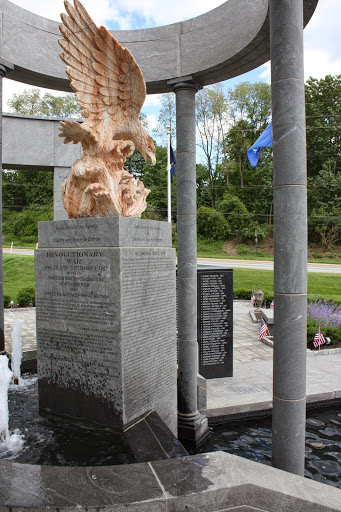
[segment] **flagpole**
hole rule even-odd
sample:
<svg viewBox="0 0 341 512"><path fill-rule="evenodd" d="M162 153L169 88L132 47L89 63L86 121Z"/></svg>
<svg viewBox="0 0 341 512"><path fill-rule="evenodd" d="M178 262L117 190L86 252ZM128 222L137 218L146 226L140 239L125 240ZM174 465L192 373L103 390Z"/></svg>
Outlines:
<svg viewBox="0 0 341 512"><path fill-rule="evenodd" d="M168 222L171 223L171 173L170 152L170 142L171 144L170 138L171 134L170 130L170 126L167 126L168 143L167 160L167 188L168 194L167 192L168 202Z"/></svg>

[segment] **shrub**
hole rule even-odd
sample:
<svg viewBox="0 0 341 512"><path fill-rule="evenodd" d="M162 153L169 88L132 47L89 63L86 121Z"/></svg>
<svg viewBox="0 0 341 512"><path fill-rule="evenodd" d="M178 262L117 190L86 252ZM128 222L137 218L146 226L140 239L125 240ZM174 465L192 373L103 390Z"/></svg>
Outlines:
<svg viewBox="0 0 341 512"><path fill-rule="evenodd" d="M335 328L328 326L330 327L325 327L321 328L321 331L325 337L329 337L331 341L331 344L335 344L341 340L341 328ZM317 323L312 319L308 317L307 322L307 343L312 347L313 345L314 337L317 332L319 327Z"/></svg>
<svg viewBox="0 0 341 512"><path fill-rule="evenodd" d="M341 227L340 220L341 209L337 207L329 208L322 207L317 210L313 210L311 218L315 220L315 230L321 238L321 244L327 248L327 250L331 250L336 243L341 240Z"/></svg>
<svg viewBox="0 0 341 512"><path fill-rule="evenodd" d="M141 218L150 220L163 221L165 220L163 216L159 214L156 210L152 205L148 205L147 209L143 212Z"/></svg>
<svg viewBox="0 0 341 512"><path fill-rule="evenodd" d="M267 235L268 226L265 224L260 224L256 221L250 219L250 220L247 224L247 225L241 228L238 234L238 239L244 241L253 240L254 242L255 236L255 232L257 229L257 238L259 241L265 239Z"/></svg>
<svg viewBox="0 0 341 512"><path fill-rule="evenodd" d="M234 299L249 300L251 299L251 291L249 290L233 290L233 297Z"/></svg>
<svg viewBox="0 0 341 512"><path fill-rule="evenodd" d="M253 290L237 289L233 291L233 299L250 300L251 298L251 294ZM264 295L263 304L269 307L273 299L273 294L267 291L263 291Z"/></svg>
<svg viewBox="0 0 341 512"><path fill-rule="evenodd" d="M17 298L17 302L20 307L36 306L35 305L35 289L30 287L22 289L18 292Z"/></svg>
<svg viewBox="0 0 341 512"><path fill-rule="evenodd" d="M4 232L14 240L20 240L29 243L36 243L38 236L38 222L41 221L52 220L54 214L50 208L45 210L25 210L12 216L12 221L7 223Z"/></svg>
<svg viewBox="0 0 341 512"><path fill-rule="evenodd" d="M11 298L10 296L6 295L4 295L4 308L8 308L10 306Z"/></svg>
<svg viewBox="0 0 341 512"><path fill-rule="evenodd" d="M324 327L341 328L341 306L329 301L318 298L317 299L308 303L308 317L313 320L314 320L316 324Z"/></svg>
<svg viewBox="0 0 341 512"><path fill-rule="evenodd" d="M274 294L266 291L264 291L264 296L263 303L268 307L270 307L271 302L274 300Z"/></svg>
<svg viewBox="0 0 341 512"><path fill-rule="evenodd" d="M197 229L198 235L214 240L225 240L229 237L230 229L229 224L221 213L212 208L201 206L197 212Z"/></svg>
<svg viewBox="0 0 341 512"><path fill-rule="evenodd" d="M219 204L217 208L219 212L221 212L229 223L231 229L231 233L233 236L238 235L241 229L245 228L248 224L250 220L250 215L246 207L242 201L238 197L228 194L224 194L222 201Z"/></svg>

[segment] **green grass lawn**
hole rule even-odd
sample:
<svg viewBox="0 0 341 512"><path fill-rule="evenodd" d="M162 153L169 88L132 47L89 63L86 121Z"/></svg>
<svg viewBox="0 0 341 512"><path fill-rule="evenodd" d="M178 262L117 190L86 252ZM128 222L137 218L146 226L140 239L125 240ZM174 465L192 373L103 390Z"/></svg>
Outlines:
<svg viewBox="0 0 341 512"><path fill-rule="evenodd" d="M3 257L3 277L4 295L8 295L15 303L16 301L18 292L24 288L35 286L34 279L34 256L23 256L4 254Z"/></svg>
<svg viewBox="0 0 341 512"><path fill-rule="evenodd" d="M316 297L319 295L322 299L333 300L341 304L341 274L336 274L316 273L310 272L308 275L308 284L307 289L309 298L312 293ZM245 269L233 268L233 274L234 284L233 286L235 290L250 290L250 295L254 287L260 285L262 290L271 294L273 294L273 272L270 270Z"/></svg>
<svg viewBox="0 0 341 512"><path fill-rule="evenodd" d="M239 244L237 246L239 253L232 255L227 254L223 249L224 242L220 241L215 241L198 238L197 253L198 258L207 258L245 260L273 261L273 255L266 251L260 247L257 251L245 245ZM309 263L341 264L340 252L334 254L336 255L331 254L324 256L322 252L315 256L308 259ZM37 244L25 243L21 241L15 241L13 248L16 249L35 249ZM3 248L11 248L11 242L9 239L3 241Z"/></svg>
<svg viewBox="0 0 341 512"><path fill-rule="evenodd" d="M10 296L12 301L16 301L17 293L23 288L30 287L34 287L34 257L4 254L3 257L4 281L4 294ZM318 295L329 300L334 300L341 303L341 274L308 273L308 296L312 293L315 297ZM260 285L263 291L273 294L273 272L269 270L241 269L237 268L233 270L235 290L250 290L250 295L254 287Z"/></svg>
<svg viewBox="0 0 341 512"><path fill-rule="evenodd" d="M234 243L234 254L232 255L227 253L224 249L224 241L216 241L204 239L202 237L198 237L197 244L197 254L198 258L212 258L225 259L248 260L258 260L262 261L266 260L273 261L274 257L260 243L257 251L254 245L240 244ZM318 252L316 248L315 254L310 251L310 256L307 261L310 263L318 263L341 264L341 253L339 249L329 253L325 252Z"/></svg>

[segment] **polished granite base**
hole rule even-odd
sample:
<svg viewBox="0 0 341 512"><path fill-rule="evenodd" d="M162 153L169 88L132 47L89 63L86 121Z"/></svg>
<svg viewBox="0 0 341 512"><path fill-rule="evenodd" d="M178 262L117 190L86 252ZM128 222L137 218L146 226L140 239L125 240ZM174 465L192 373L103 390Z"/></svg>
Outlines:
<svg viewBox="0 0 341 512"><path fill-rule="evenodd" d="M19 464L8 462L0 462L0 512L33 512L44 511L55 512L59 510L84 512L90 509L94 511L100 509L112 512L214 512L251 512L255 511L272 512L296 511L307 512L322 512L341 511L341 493L338 489L248 460L221 452L215 452L206 454L146 463L103 467L57 467Z"/></svg>

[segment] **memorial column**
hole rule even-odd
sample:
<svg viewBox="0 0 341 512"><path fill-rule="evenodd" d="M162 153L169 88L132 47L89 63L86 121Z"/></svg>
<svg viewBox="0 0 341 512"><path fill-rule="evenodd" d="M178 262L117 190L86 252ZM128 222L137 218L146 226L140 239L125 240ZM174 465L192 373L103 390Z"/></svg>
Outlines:
<svg viewBox="0 0 341 512"><path fill-rule="evenodd" d="M54 167L53 188L53 220L64 220L68 219L68 214L64 207L61 192L61 186L64 181L68 178L71 172L71 167Z"/></svg>
<svg viewBox="0 0 341 512"><path fill-rule="evenodd" d="M304 77L303 68L303 0L270 0L270 31L273 131L274 213L274 346L272 466L303 476L304 471L305 439L306 382L307 290L307 190L306 155Z"/></svg>
<svg viewBox="0 0 341 512"><path fill-rule="evenodd" d="M0 353L5 351L4 324L4 310L3 287L3 264L2 241L2 217L3 219L2 210L2 80L6 75L8 69L13 69L13 65L7 62L0 61L0 107L1 105L0 114L0 193L0 249Z"/></svg>
<svg viewBox="0 0 341 512"><path fill-rule="evenodd" d="M176 96L177 167L177 273L178 325L178 431L179 439L188 445L198 446L208 434L208 426L206 417L199 413L197 403L198 353L197 330L197 226L196 211L197 207L196 198L196 134L195 111L195 95L200 86L193 81L192 76L170 81Z"/></svg>

